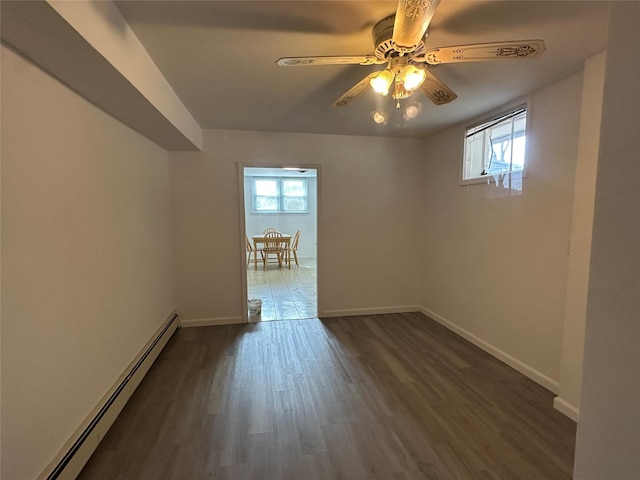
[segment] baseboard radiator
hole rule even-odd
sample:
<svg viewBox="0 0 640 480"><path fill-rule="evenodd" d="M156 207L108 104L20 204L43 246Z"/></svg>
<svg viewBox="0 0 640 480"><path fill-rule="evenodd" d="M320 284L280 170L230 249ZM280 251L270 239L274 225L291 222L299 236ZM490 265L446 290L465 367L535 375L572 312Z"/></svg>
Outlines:
<svg viewBox="0 0 640 480"><path fill-rule="evenodd" d="M173 334L179 327L179 318L177 313L173 312L148 343L99 404L89 417L72 437L59 455L54 459L46 470L39 476L37 480L71 480L76 478L94 451L154 362L157 357Z"/></svg>

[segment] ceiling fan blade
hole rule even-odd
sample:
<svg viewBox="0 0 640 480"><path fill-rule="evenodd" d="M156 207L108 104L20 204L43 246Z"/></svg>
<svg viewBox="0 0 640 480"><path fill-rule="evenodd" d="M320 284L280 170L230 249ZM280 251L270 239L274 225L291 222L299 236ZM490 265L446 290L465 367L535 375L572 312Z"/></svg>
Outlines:
<svg viewBox="0 0 640 480"><path fill-rule="evenodd" d="M331 106L331 108L335 108L344 106L351 102L356 96L364 92L370 86L370 82L371 78L375 77L381 72L373 72L364 78L334 102Z"/></svg>
<svg viewBox="0 0 640 480"><path fill-rule="evenodd" d="M320 65L340 65L351 64L370 65L384 63L387 61L379 59L373 55L364 55L360 56L328 56L306 57L287 57L281 58L276 61L277 65L282 66L297 66Z"/></svg>
<svg viewBox="0 0 640 480"><path fill-rule="evenodd" d="M457 95L438 78L426 69L426 79L420 87L420 89L435 105L442 105L450 102L456 99Z"/></svg>
<svg viewBox="0 0 640 480"><path fill-rule="evenodd" d="M426 62L432 65L436 65L442 63L451 63L494 60L517 58L532 58L544 52L545 48L543 40L529 40L511 41L465 45L447 47L430 49L423 55Z"/></svg>
<svg viewBox="0 0 640 480"><path fill-rule="evenodd" d="M423 38L440 0L399 0L395 17L392 40L399 51L411 52L419 45Z"/></svg>

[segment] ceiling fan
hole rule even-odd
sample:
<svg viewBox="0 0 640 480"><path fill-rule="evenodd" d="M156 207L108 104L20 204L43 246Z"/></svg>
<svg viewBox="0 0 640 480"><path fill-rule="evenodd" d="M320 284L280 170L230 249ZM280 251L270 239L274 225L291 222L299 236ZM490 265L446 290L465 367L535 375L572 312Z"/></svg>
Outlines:
<svg viewBox="0 0 640 480"><path fill-rule="evenodd" d="M353 64L368 65L387 64L387 69L370 73L334 102L330 107L341 107L347 105L358 95L370 88L381 95L386 96L390 93L399 108L399 101L410 96L419 89L436 105L443 105L456 99L457 95L429 70L430 66L446 63L452 63L521 58L532 58L542 53L545 49L544 42L540 40L530 40L508 41L425 49L424 40L430 22L434 15L440 0L399 0L396 13L378 22L373 29L374 55L346 56L284 57L277 60L278 66L297 66Z"/></svg>

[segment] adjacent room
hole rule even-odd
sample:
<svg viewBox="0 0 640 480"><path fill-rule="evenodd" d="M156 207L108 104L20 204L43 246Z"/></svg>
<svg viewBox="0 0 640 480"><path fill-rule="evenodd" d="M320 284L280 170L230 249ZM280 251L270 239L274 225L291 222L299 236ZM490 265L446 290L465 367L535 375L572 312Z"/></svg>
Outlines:
<svg viewBox="0 0 640 480"><path fill-rule="evenodd" d="M317 256L316 252L317 212L317 169L292 167L274 168L258 168L246 167L243 172L244 182L244 219L247 248L247 264L246 279L250 321L292 320L313 318L317 317ZM282 233L282 239L269 246L269 252L265 252L265 234L269 229Z"/></svg>
<svg viewBox="0 0 640 480"><path fill-rule="evenodd" d="M0 476L6 480L61 479L260 479L635 480L640 469L640 277L637 113L640 109L640 3L633 1L234 1L0 1L1 176L0 271Z"/></svg>

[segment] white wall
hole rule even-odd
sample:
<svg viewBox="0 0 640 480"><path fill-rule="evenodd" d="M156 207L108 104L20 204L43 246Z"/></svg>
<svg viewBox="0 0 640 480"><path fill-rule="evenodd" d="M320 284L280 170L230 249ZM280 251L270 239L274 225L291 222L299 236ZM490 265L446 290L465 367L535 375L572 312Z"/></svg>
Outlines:
<svg viewBox="0 0 640 480"><path fill-rule="evenodd" d="M79 0L67 1L49 0L49 4L63 18L103 57L140 92L167 121L176 131L184 137L183 148L201 148L202 134L201 128L174 91L171 86L122 16L115 3L108 1ZM117 102L117 98L111 98L108 107ZM155 135L151 137L162 144L162 140ZM147 110L146 115L151 118L151 113ZM128 116L124 115L124 120L128 120Z"/></svg>
<svg viewBox="0 0 640 480"><path fill-rule="evenodd" d="M640 22L640 5L636 2L616 2L612 7L609 26L596 191L588 303L587 311L580 420L578 424L574 478L578 480L637 480L640 469L640 190L637 183L640 176L638 120L640 101L637 85L640 74L640 38L637 33Z"/></svg>
<svg viewBox="0 0 640 480"><path fill-rule="evenodd" d="M422 303L430 314L471 338L553 391L557 391L559 378L571 218L581 96L582 76L576 75L530 95L527 147L527 178L522 180L522 190L509 190L494 184L458 185L465 125L449 129L427 141L423 182L425 186L422 215L425 231L423 272L424 284Z"/></svg>
<svg viewBox="0 0 640 480"><path fill-rule="evenodd" d="M206 131L204 152L172 152L170 162L171 195L173 227L179 234L174 243L174 286L176 306L184 319L238 320L246 309L242 296L244 246L241 227L242 212L238 163L254 166L318 167L318 288L320 315L339 315L364 311L378 311L419 305L419 278L421 225L418 221L419 206L415 199L420 196L423 181L415 174L423 158L420 141L383 138L220 131Z"/></svg>
<svg viewBox="0 0 640 480"><path fill-rule="evenodd" d="M579 141L574 191L565 312L563 332L559 394L554 401L554 406L577 421L579 414L584 342L584 332L586 316L594 205L598 152L600 133L605 61L604 52L585 61Z"/></svg>
<svg viewBox="0 0 640 480"><path fill-rule="evenodd" d="M2 46L2 256L2 478L14 480L33 479L45 468L174 308L171 287L168 157L166 152L101 111L11 51Z"/></svg>
<svg viewBox="0 0 640 480"><path fill-rule="evenodd" d="M28 1L2 2L2 40L91 102L164 148L195 150L201 147L202 133L198 124L181 102L112 1L75 0L69 1L48 0L35 2Z"/></svg>
<svg viewBox="0 0 640 480"><path fill-rule="evenodd" d="M2 248L2 215L1 200L0 203L0 479L2 476L2 454L3 450L2 445L2 436L1 432L3 431L2 424L2 346L1 338L2 326L2 290L1 286L2 276L2 258L1 254ZM2 197L2 149L0 144L0 200ZM2 78L0 74L0 92L2 92ZM2 102L0 98L0 110L2 107ZM1 142L2 134L0 130L0 140ZM0 50L0 61L2 54ZM0 118L0 128L2 122Z"/></svg>

